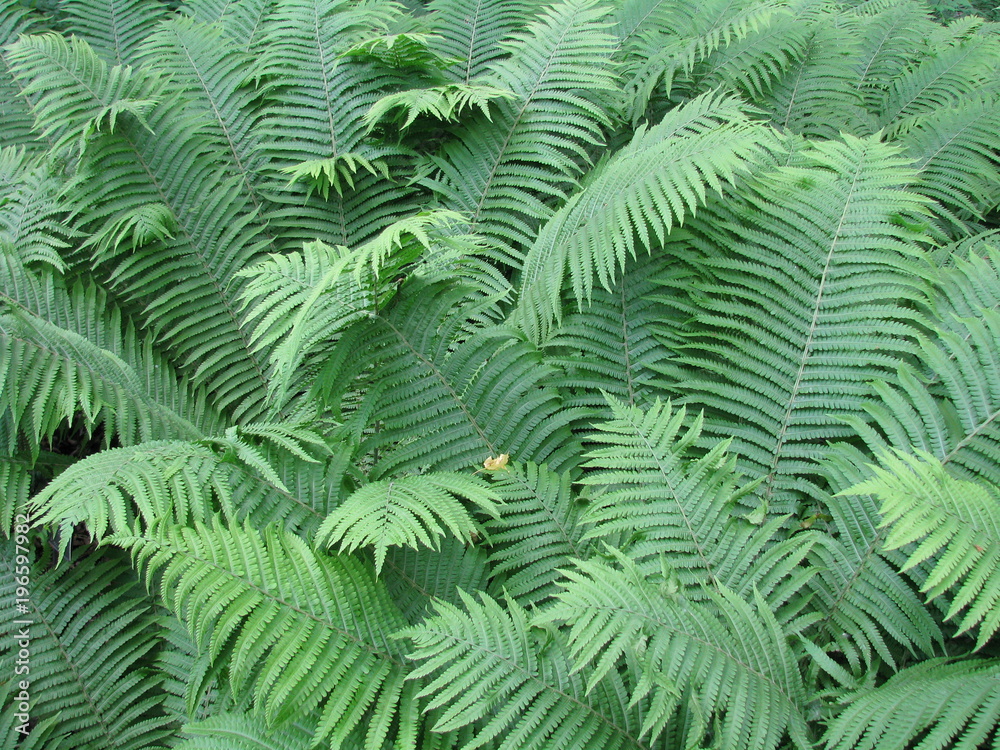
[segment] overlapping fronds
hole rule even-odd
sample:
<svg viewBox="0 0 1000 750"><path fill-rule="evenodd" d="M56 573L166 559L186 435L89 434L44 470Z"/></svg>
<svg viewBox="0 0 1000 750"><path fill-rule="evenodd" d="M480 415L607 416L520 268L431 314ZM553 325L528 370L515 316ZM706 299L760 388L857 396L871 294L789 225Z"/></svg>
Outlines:
<svg viewBox="0 0 1000 750"><path fill-rule="evenodd" d="M865 111L863 95L858 89L855 61L860 51L856 28L836 17L823 17L812 25L810 36L803 46L801 54L772 85L767 95L759 100L760 105L767 110L774 126L810 137L835 138L842 130L855 135L866 135L877 130L875 119Z"/></svg>
<svg viewBox="0 0 1000 750"><path fill-rule="evenodd" d="M139 47L165 15L168 8L157 0L67 0L60 4L60 9L65 15L69 32L87 41L101 57L111 65L135 64Z"/></svg>
<svg viewBox="0 0 1000 750"><path fill-rule="evenodd" d="M581 519L587 503L585 499L577 497L571 488L569 473L556 474L545 465L515 463L493 474L492 486L503 502L499 506L499 519L484 522L491 546L490 562L492 575L500 577L502 588L511 597L525 605L542 601L557 591L555 584L559 577L558 569L572 559L586 557L592 544L582 538L588 527Z"/></svg>
<svg viewBox="0 0 1000 750"><path fill-rule="evenodd" d="M585 674L573 673L558 636L545 643L540 631L531 629L527 611L515 602L507 601L504 606L482 593L478 601L461 591L462 608L443 602L435 603L436 615L399 633L414 645L409 657L422 662L412 674L428 679L421 696L428 698L425 709L437 709L435 731L446 731L476 724L475 738L461 746L466 750L490 745L507 750L543 750L556 741L562 746L590 750L613 750L646 746L638 741L636 721L621 695L618 701L607 700L622 687L586 690ZM617 674L606 675L606 682L616 682Z"/></svg>
<svg viewBox="0 0 1000 750"><path fill-rule="evenodd" d="M225 34L239 44L243 51L253 53L258 50L270 18L275 11L275 0L241 0L237 3L230 0L187 0L181 10L200 21L211 24L218 23Z"/></svg>
<svg viewBox="0 0 1000 750"><path fill-rule="evenodd" d="M195 22L186 18L176 18L163 23L144 42L141 48L141 58L148 67L163 71L171 77L172 90L185 92L192 113L197 113L203 122L207 120L204 132L211 134L230 165L231 173L241 178L245 193L256 210L261 210L264 200L260 193L260 173L263 168L260 139L256 130L258 101L263 93L253 85L260 65L259 59L239 49L236 42L227 37L220 27Z"/></svg>
<svg viewBox="0 0 1000 750"><path fill-rule="evenodd" d="M850 62L855 74L856 88L864 98L867 109L877 115L885 94L894 81L920 60L920 52L926 38L936 26L925 6L913 0L896 0L886 4L861 4L854 10L858 23L860 49Z"/></svg>
<svg viewBox="0 0 1000 750"><path fill-rule="evenodd" d="M814 593L815 609L823 615L815 627L819 635L812 636L825 651L844 656L855 675L872 665L876 656L895 668L899 654L893 643L904 645L910 653L925 656L938 652L943 638L940 628L914 590L912 584L899 573L899 558L883 548L885 530L877 528L880 521L876 506L867 495L825 494L823 507L802 523L810 526L829 520L831 533L818 535L807 559L815 566L816 573L807 583L808 590ZM823 470L836 488L856 483L865 475L864 458L852 448L833 453L824 462Z"/></svg>
<svg viewBox="0 0 1000 750"><path fill-rule="evenodd" d="M875 476L846 490L844 494L871 493L882 503L883 525L891 527L883 545L888 549L898 549L913 543L904 571L935 556L933 568L920 589L930 600L952 589L953 597L945 619L951 619L966 609L959 624L959 635L978 626L977 649L981 648L1000 628L1000 513L1000 494L995 487L952 478L933 455L919 451L912 455L898 451L881 455L881 466L875 467Z"/></svg>
<svg viewBox="0 0 1000 750"><path fill-rule="evenodd" d="M877 398L863 405L878 430L853 420L854 427L875 452L890 446L905 450L910 446L931 453L960 477L1000 484L1000 359L997 344L1000 339L1000 311L982 308L978 318L951 318L949 329L941 328L933 338L921 338L918 353L922 367L902 364L893 383L878 381L871 384ZM928 375L934 385L928 388Z"/></svg>
<svg viewBox="0 0 1000 750"><path fill-rule="evenodd" d="M73 235L66 225L68 205L57 196L61 184L43 167L34 165L24 149L15 147L0 149L0 252L13 256L22 264L43 263L61 271L65 266L59 253L69 246L68 239Z"/></svg>
<svg viewBox="0 0 1000 750"><path fill-rule="evenodd" d="M7 372L0 387L0 401L12 420L11 428L25 436L32 451L37 453L42 440L50 437L62 422L80 414L89 428L102 424L107 444L113 439L123 446L152 439L173 438L196 439L220 426L222 417L206 404L206 394L182 378L148 338L141 338L133 325L97 286L78 283L67 290L58 279L47 273L35 275L11 259L0 256L0 302L5 303L0 370Z"/></svg>
<svg viewBox="0 0 1000 750"><path fill-rule="evenodd" d="M381 573L388 547L405 545L416 549L421 546L437 550L440 538L448 532L460 540L471 544L482 530L469 511L476 508L498 518L497 495L482 479L452 472L432 472L426 474L388 479L364 485L346 498L340 506L323 521L316 533L315 543L329 547L338 544L341 551L351 552L362 546L372 546L374 550L376 575Z"/></svg>
<svg viewBox="0 0 1000 750"><path fill-rule="evenodd" d="M534 342L544 341L553 321L560 317L563 281L569 276L578 305L589 299L596 280L608 290L629 256L636 255L637 246L650 250L657 244L662 244L673 226L684 222L704 203L710 190L719 193L724 183L749 170L749 162L774 141L771 131L749 119L737 99L707 94L668 113L654 128L640 127L629 144L592 170L584 187L544 225L527 254L514 319Z"/></svg>
<svg viewBox="0 0 1000 750"><path fill-rule="evenodd" d="M983 97L964 97L959 105L935 110L918 118L912 127L900 136L899 140L916 160L921 173L913 188L932 198L945 209L967 218L981 219L984 213L995 208L1000 198L1000 164L996 152L996 133L1000 127L1000 102L993 96Z"/></svg>
<svg viewBox="0 0 1000 750"><path fill-rule="evenodd" d="M40 149L41 145L32 129L34 119L32 115L30 99L23 93L23 84L17 81L6 54L0 52L0 141L6 147L23 146L31 150ZM17 3L10 2L0 8L0 49L17 39L20 34L31 33L40 25L29 9Z"/></svg>
<svg viewBox="0 0 1000 750"><path fill-rule="evenodd" d="M647 405L658 392L654 382L656 368L670 356L670 350L655 333L657 325L672 317L672 312L651 298L658 287L654 279L663 272L669 261L662 256L641 254L635 259L628 259L622 272L608 291L600 285L592 291L589 304L565 317L546 343L545 350L549 362L561 367L567 374L556 381L566 394L565 401L568 405L582 404L607 414L607 402L602 393L607 393L631 405ZM669 253L673 243L668 240L664 250Z"/></svg>
<svg viewBox="0 0 1000 750"><path fill-rule="evenodd" d="M890 377L916 334L914 315L901 301L920 299L912 256L923 236L908 228L922 213L925 200L903 189L915 173L895 149L872 139L861 140L845 136L845 141L820 143L805 156L810 167L784 167L743 192L748 202L742 210L754 215L754 230L731 236L715 226L705 228L711 238L701 264L707 275L697 295L698 311L683 361L698 369L676 386L687 402L707 407L706 434L733 437L733 450L741 456L740 466L754 479L763 479L757 491L773 512L789 512L796 489L807 492L806 478L814 474L823 442L853 434L840 415L859 414L871 380Z"/></svg>
<svg viewBox="0 0 1000 750"><path fill-rule="evenodd" d="M296 0L280 4L271 15L261 42L266 52L258 73L284 82L270 91L258 134L264 146L262 152L274 172L267 188L270 199L278 205L270 212L270 224L288 244L320 239L331 244L355 246L415 207L407 180L411 175L410 161L398 148L364 140L367 124L363 116L383 94L403 84L401 77L376 61L341 56L354 42L385 29L398 14L398 7L390 3L369 3L360 8L332 0ZM326 197L310 195L317 187Z"/></svg>
<svg viewBox="0 0 1000 750"><path fill-rule="evenodd" d="M353 365L376 367L379 378L369 389L362 410L378 429L364 439L362 450L379 454L372 475L377 478L419 469L454 470L480 466L485 458L508 453L514 460L547 462L556 470L575 460L579 445L567 426L580 416L579 410L563 408L558 392L546 383L556 371L508 327L482 324L482 316L496 311L491 301L469 297L469 289L461 286L429 285L411 278L392 305L373 322L362 321L356 338L342 340L341 346L350 346Z"/></svg>
<svg viewBox="0 0 1000 750"><path fill-rule="evenodd" d="M539 617L542 622L565 623L576 671L589 666L588 688L615 669L620 658L636 653L642 669L630 702L648 699L641 732L654 740L688 696L706 718L711 716L716 742L729 749L776 748L788 733L795 747L808 748L804 715L806 693L790 646L764 599L756 594L749 603L724 587L709 592L705 603L687 602L669 577L658 581L644 574L620 553L616 553L617 566L601 561L577 561L575 567L565 571L564 591L558 595L559 602Z"/></svg>
<svg viewBox="0 0 1000 750"><path fill-rule="evenodd" d="M145 245L143 252L125 256L122 243L112 243L99 259L112 266L111 281L124 296L145 303L143 314L198 383L203 383L221 408L233 407L237 415L255 415L264 396L263 368L250 348L235 306L234 274L256 256L262 233L241 190L240 178L227 176L218 166L222 157L212 140L183 118L177 118L169 101L153 105L163 93L161 86L123 68L110 69L81 41L68 42L57 36L23 37L9 53L21 76L32 81L27 88L40 94L36 110L42 129L63 144L86 144L75 193L82 224L93 231L92 243L101 244L102 235L125 219L153 204L165 204L174 223L170 239Z"/></svg>
<svg viewBox="0 0 1000 750"><path fill-rule="evenodd" d="M485 0L433 0L427 4L427 24L433 35L430 42L442 57L454 60L444 71L451 79L460 83L470 83L472 79L490 71L495 63L508 55L502 44L512 35L525 27L540 5L536 0L514 0L510 2L489 2Z"/></svg>
<svg viewBox="0 0 1000 750"><path fill-rule="evenodd" d="M662 90L662 97L669 98L674 93L676 78L689 75L695 66L719 50L765 28L783 4L775 0L759 0L755 2L732 2L728 0L710 0L706 2L682 1L669 4L666 8L652 7L646 9L652 15L652 23L641 25L628 46L630 53L625 61L623 106L625 118L635 124L646 118L659 119L660 114L649 106Z"/></svg>
<svg viewBox="0 0 1000 750"><path fill-rule="evenodd" d="M295 723L279 727L269 727L264 720L251 714L241 713L219 713L211 717L184 725L183 733L184 740L175 745L175 750L307 750L311 747L312 731Z"/></svg>
<svg viewBox="0 0 1000 750"><path fill-rule="evenodd" d="M466 544L456 538L446 536L441 538L438 550L400 546L388 550L380 578L384 583L392 600L399 608L408 623L414 626L430 613L433 601L440 600L460 605L459 590L471 593L485 589L492 573L488 560L488 553L482 546Z"/></svg>
<svg viewBox="0 0 1000 750"><path fill-rule="evenodd" d="M599 97L611 89L615 80L610 63L614 40L607 32L607 9L593 0L568 0L545 11L527 29L503 45L510 59L492 63L492 72L479 81L512 92L516 99L499 101L491 117L473 116L432 160L441 173L426 183L443 196L445 205L470 216L472 230L490 237L508 251L504 261L520 266L520 247L531 242L540 221L552 214L547 201L564 199L566 189L589 160L588 147L602 142L601 126L610 123Z"/></svg>
<svg viewBox="0 0 1000 750"><path fill-rule="evenodd" d="M416 683L404 684L406 672L398 646L388 637L404 623L382 586L353 558L317 555L296 535L270 527L261 533L249 526L226 526L217 520L210 526L179 527L166 525L146 536L116 536L110 540L131 550L136 564L149 581L156 574L164 604L185 621L199 648L226 662L232 690L254 694L254 711L271 725L287 722L301 715L314 715L318 720L312 741L337 744L352 732L369 709L379 718L368 725L364 747L375 750L391 735L403 747L414 747L414 711Z"/></svg>
<svg viewBox="0 0 1000 750"><path fill-rule="evenodd" d="M994 82L1000 57L1000 35L984 31L972 38L941 49L935 55L926 57L918 64L894 80L879 105L879 124L892 130L906 127L908 118L955 106L962 98L975 94Z"/></svg>
<svg viewBox="0 0 1000 750"><path fill-rule="evenodd" d="M878 688L851 695L849 703L831 724L824 738L827 750L902 750L913 747L923 748L946 747L955 750L974 750L987 746L1000 724L1000 664L995 660L970 660L951 663L943 659L934 659L904 669Z"/></svg>
<svg viewBox="0 0 1000 750"><path fill-rule="evenodd" d="M73 739L61 744L55 740L44 748L97 747L119 750L158 750L166 747L172 731L162 705L164 697L158 686L162 679L151 667L157 644L155 621L148 602L120 554L107 560L92 554L60 568L32 577L28 611L16 618L23 621L4 628L2 649L10 677L5 681L16 694L19 679L29 682L30 718ZM15 556L12 542L0 557L0 589L6 602L15 601ZM23 648L27 656L20 657L29 669L16 674L12 658Z"/></svg>

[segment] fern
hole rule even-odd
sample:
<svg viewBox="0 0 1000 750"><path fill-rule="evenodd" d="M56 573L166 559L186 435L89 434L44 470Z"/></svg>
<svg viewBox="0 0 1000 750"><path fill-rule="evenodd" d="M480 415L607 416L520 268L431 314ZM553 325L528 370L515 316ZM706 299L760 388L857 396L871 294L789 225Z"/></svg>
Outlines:
<svg viewBox="0 0 1000 750"><path fill-rule="evenodd" d="M949 663L945 660L929 660L900 672L885 684L871 691L857 695L831 725L826 737L826 746L832 750L861 750L865 748L908 748L919 738L919 747L948 747L957 750L971 750L982 746L995 731L1000 711L996 661L974 660Z"/></svg>
<svg viewBox="0 0 1000 750"><path fill-rule="evenodd" d="M882 144L847 137L845 144L825 143L808 159L814 166L804 170L788 167L762 182L748 209L757 212L760 230L747 236L747 244L737 244L721 234L715 240L729 255L712 252L702 262L709 276L699 297L699 325L692 328L685 361L709 375L694 373L676 385L688 403L704 404L720 420L708 419L708 434L733 435L733 447L751 477L763 479L757 491L773 512L786 512L795 489L805 491L804 478L816 472L815 462L821 442L851 435L837 416L860 412L869 380L888 376L907 351L906 337L915 335L911 314L899 301L919 299L907 257L920 237L896 221L900 215L920 216L924 201L901 188L913 177L907 163Z"/></svg>
<svg viewBox="0 0 1000 750"><path fill-rule="evenodd" d="M615 81L609 66L613 39L606 33L605 10L593 0L568 0L545 13L506 46L512 58L495 64L490 75L480 81L512 92L517 98L499 103L488 127L482 121L487 117L475 118L432 161L442 174L426 183L445 198L445 206L469 214L471 230L485 234L506 250L502 260L520 266L519 246L530 242L539 221L551 215L544 198L564 199L563 186L572 181L589 158L584 144L600 143L602 126L609 121L594 95L609 90Z"/></svg>
<svg viewBox="0 0 1000 750"><path fill-rule="evenodd" d="M424 475L387 480L366 485L349 496L321 525L317 532L317 543L328 547L339 543L341 551L350 551L369 544L374 546L376 576L381 572L388 547L403 544L416 548L420 545L437 549L437 539L445 534L445 527L456 537L466 542L473 542L480 529L463 504L463 500L497 517L496 497L483 483L455 473L435 472Z"/></svg>
<svg viewBox="0 0 1000 750"><path fill-rule="evenodd" d="M604 749L641 746L631 725L634 721L623 703L607 705L596 702L601 691L589 697L580 676L572 674L558 641L544 645L531 632L527 612L513 601L505 607L483 594L478 602L460 591L463 608L441 602L435 604L437 615L399 633L414 643L411 657L423 662L412 674L432 679L420 695L432 696L427 709L442 709L433 728L442 732L479 722L474 739L462 746L467 750L494 742L501 748L545 748L555 738L571 747Z"/></svg>
<svg viewBox="0 0 1000 750"><path fill-rule="evenodd" d="M397 610L359 564L349 558L319 557L294 535L271 528L262 534L247 526L226 527L216 520L213 525L165 526L148 537L118 536L113 541L131 550L137 564L147 577L158 573L164 604L184 618L199 649L206 648L214 659L225 658L233 691L252 690L256 711L271 724L287 721L299 712L316 712L318 721L313 740L336 742L349 734L369 708L374 707L381 720L370 723L365 747L380 748L389 731L390 719L398 710L401 722L396 731L403 746L414 746L404 738L414 732L407 703L414 700L414 689L403 684L406 673L397 650L387 636L403 624ZM308 579L308 588L294 584Z"/></svg>
<svg viewBox="0 0 1000 750"><path fill-rule="evenodd" d="M996 570L1000 562L1000 525L996 516L996 493L985 486L950 477L934 457L923 452L913 456L898 452L882 456L882 467L876 467L874 477L849 489L845 493L872 493L882 501L883 525L892 525L884 545L889 549L897 549L913 542L921 542L911 553L904 569L918 564L944 550L921 589L931 599L953 587L957 588L947 616L947 620L969 607L959 626L959 634L979 626L976 648L981 648L1000 627L1000 615L996 606L1000 588L996 583Z"/></svg>
<svg viewBox="0 0 1000 750"><path fill-rule="evenodd" d="M656 127L639 129L630 144L593 170L585 187L545 224L526 257L516 319L533 341L544 341L552 321L559 317L562 282L569 275L578 304L589 299L596 279L608 289L628 255L635 255L637 244L649 248L662 241L675 223L682 223L706 198L707 188L722 191L722 180L731 180L745 169L745 162L759 154L770 135L749 120L735 100L705 96L669 113Z"/></svg>
<svg viewBox="0 0 1000 750"><path fill-rule="evenodd" d="M30 673L31 717L71 735L74 748L164 748L170 734L169 721L162 710L163 696L158 689L161 679L150 667L150 659L158 644L149 607L121 559L99 559L95 556L80 558L75 563L39 576L32 581L29 612L22 618L31 623L6 630L4 653L16 653L18 648L12 648L19 627L30 631ZM3 556L3 586L6 601L13 600L15 559L11 545Z"/></svg>
<svg viewBox="0 0 1000 750"><path fill-rule="evenodd" d="M566 570L565 591L559 595L559 603L548 611L542 621L566 623L576 670L591 664L588 688L613 669L617 660L645 640L642 656L642 673L632 698L632 704L648 696L651 701L643 720L642 734L656 738L681 701L677 684L683 684L706 716L714 715L718 740L727 748L775 748L787 730L795 746L808 747L802 710L805 694L794 659L781 630L763 599L757 595L751 605L723 587L704 605L684 602L668 578L656 584L618 553L620 569L602 562L577 562L575 569Z"/></svg>

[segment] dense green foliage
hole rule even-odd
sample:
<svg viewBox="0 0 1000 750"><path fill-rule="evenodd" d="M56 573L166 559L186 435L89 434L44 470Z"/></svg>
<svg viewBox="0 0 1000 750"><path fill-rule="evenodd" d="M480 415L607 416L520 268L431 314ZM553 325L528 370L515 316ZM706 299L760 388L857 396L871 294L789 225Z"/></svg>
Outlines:
<svg viewBox="0 0 1000 750"><path fill-rule="evenodd" d="M5 748L270 750L547 749L1000 748L1000 69L1000 29L987 8L897 0L437 0L401 3L384 0L3 0L0 12L0 510L3 618L15 619L17 515L30 513L31 724L16 718L15 628L0 634L0 733Z"/></svg>

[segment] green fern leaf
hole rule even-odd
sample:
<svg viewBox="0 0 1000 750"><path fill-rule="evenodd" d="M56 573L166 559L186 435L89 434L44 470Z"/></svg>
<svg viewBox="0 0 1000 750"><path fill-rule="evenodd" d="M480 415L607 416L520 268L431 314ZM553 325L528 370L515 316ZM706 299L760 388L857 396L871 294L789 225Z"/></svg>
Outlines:
<svg viewBox="0 0 1000 750"><path fill-rule="evenodd" d="M316 543L326 546L339 545L341 551L350 552L360 547L370 545L374 547L376 576L381 572L389 546L406 545L416 549L420 546L438 549L437 539L445 535L445 528L460 540L470 543L478 536L479 528L466 506L467 502L497 518L499 512L495 503L499 496L482 480L455 473L435 472L422 475L390 479L365 485L347 498L339 508L324 520L317 532Z"/></svg>
<svg viewBox="0 0 1000 750"><path fill-rule="evenodd" d="M352 558L318 556L297 536L268 527L263 534L246 525L226 527L216 520L211 527L198 523L192 528L165 525L149 536L114 536L108 542L131 549L136 565L148 579L157 573L164 604L184 619L199 648L207 649L214 659L226 659L233 692L253 691L255 712L273 726L310 713L319 718L312 742L337 744L353 730L368 709L374 712L364 747L377 750L386 739L394 715L401 719L394 732L402 736L412 732L409 703L415 700L415 687L402 684L406 674L400 654L388 637L404 623L382 587Z"/></svg>
<svg viewBox="0 0 1000 750"><path fill-rule="evenodd" d="M575 568L566 570L558 603L541 615L539 622L565 623L576 670L592 667L588 688L614 668L621 657L634 655L641 660L641 676L632 697L632 704L649 697L642 732L654 741L680 703L680 690L690 689L704 716L714 715L716 741L725 748L776 748L787 731L796 747L809 747L803 712L806 694L794 655L765 601L758 594L750 604L722 586L704 604L685 601L667 579L656 584L620 553L614 552L620 567L597 561L576 561Z"/></svg>
<svg viewBox="0 0 1000 750"><path fill-rule="evenodd" d="M5 629L0 654L18 654L18 628L30 631L30 672L23 674L30 683L30 719L50 724L56 716L55 733L67 733L73 740L65 744L54 743L55 748L106 748L110 750L164 750L172 733L162 706L164 696L159 686L163 678L151 669L158 638L154 619L148 603L120 555L103 558L92 555L75 560L74 564L31 576L29 612L20 619L30 622ZM0 592L6 601L14 601L15 559L13 544L9 543L0 558Z"/></svg>
<svg viewBox="0 0 1000 750"><path fill-rule="evenodd" d="M167 8L163 4L146 0L68 0L59 6L68 21L68 31L88 42L101 57L112 65L135 64L138 48L161 20L165 17Z"/></svg>
<svg viewBox="0 0 1000 750"><path fill-rule="evenodd" d="M916 457L896 451L881 456L882 467L875 467L875 476L846 490L842 494L872 493L882 502L883 526L892 526L884 544L887 549L898 549L914 542L919 543L910 553L904 570L937 556L933 569L920 590L932 599L951 589L956 589L946 619L950 619L968 607L959 625L959 634L979 626L976 649L982 648L1000 627L1000 578L1000 519L997 491L987 486L953 478L947 474L941 463L930 454L918 451Z"/></svg>
<svg viewBox="0 0 1000 750"><path fill-rule="evenodd" d="M426 710L439 709L434 731L447 731L479 722L474 738L463 745L463 750L491 745L507 750L542 750L557 742L560 746L583 750L616 750L620 748L645 747L633 733L631 718L622 704L599 702L600 691L588 697L581 678L571 673L564 654L556 641L540 646L530 628L528 612L510 600L505 607L482 593L478 601L461 591L462 608L442 602L435 603L436 615L397 634L413 642L412 658L423 662L413 673L414 677L432 678L419 695L429 698Z"/></svg>
<svg viewBox="0 0 1000 750"><path fill-rule="evenodd" d="M946 747L956 750L977 750L988 745L1000 722L1000 667L995 660L969 660L952 663L942 660L929 660L900 671L883 685L854 695L842 713L832 722L824 739L828 750L900 750L913 747L925 748Z"/></svg>
<svg viewBox="0 0 1000 750"><path fill-rule="evenodd" d="M675 224L680 224L706 201L707 190L722 191L722 183L748 170L748 165L772 139L768 130L749 120L737 100L706 95L670 112L659 124L649 129L640 127L630 143L596 168L588 178L587 185L552 217L539 233L525 260L518 305L512 317L535 343L545 340L552 321L559 318L563 279L569 275L578 305L590 300L595 278L608 290L628 257L635 255L637 243L649 249L662 242Z"/></svg>

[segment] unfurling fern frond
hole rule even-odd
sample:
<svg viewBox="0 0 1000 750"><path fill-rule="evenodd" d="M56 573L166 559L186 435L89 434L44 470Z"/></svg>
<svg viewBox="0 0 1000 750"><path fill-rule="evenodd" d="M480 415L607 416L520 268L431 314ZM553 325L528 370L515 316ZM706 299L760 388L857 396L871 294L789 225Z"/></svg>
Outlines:
<svg viewBox="0 0 1000 750"><path fill-rule="evenodd" d="M72 741L45 745L45 750L56 748L106 748L110 750L157 750L168 746L172 730L170 719L163 710L162 677L152 669L158 640L156 623L149 603L121 555L93 554L76 559L73 564L32 576L27 612L17 617L28 624L11 624L0 637L0 652L11 676L4 682L16 689L20 679L29 681L30 723L55 724L56 733L67 732ZM13 603L15 592L15 556L13 543L5 544L0 559L0 596ZM15 674L12 656L28 650L29 671ZM26 643L18 628L29 633ZM8 747L23 747L18 739Z"/></svg>
<svg viewBox="0 0 1000 750"><path fill-rule="evenodd" d="M546 750L554 743L576 750L616 750L646 746L639 742L635 718L626 706L620 679L615 673L594 681L587 691L583 675L573 671L558 637L546 641L540 630L532 630L527 611L511 600L504 606L482 593L478 601L461 591L462 608L442 602L435 603L436 615L398 633L413 643L410 657L421 662L412 675L428 680L420 696L429 698L426 710L435 710L435 732L475 725L475 737L463 746L464 750L493 745L504 750Z"/></svg>
<svg viewBox="0 0 1000 750"><path fill-rule="evenodd" d="M952 589L954 595L945 619L950 619L966 609L957 634L979 627L976 649L982 648L1000 627L1000 493L993 487L951 477L933 455L921 451L915 456L895 451L881 455L881 466L875 467L875 476L846 490L842 494L872 493L882 502L883 525L891 527L884 544L890 551L914 543L904 570L936 557L933 567L921 590L930 600Z"/></svg>
<svg viewBox="0 0 1000 750"><path fill-rule="evenodd" d="M891 376L916 333L915 314L901 302L921 300L913 256L924 236L909 228L922 214L926 200L903 189L915 173L895 149L872 138L861 140L844 135L844 142L823 142L803 156L808 167L784 167L743 192L747 200L732 219L751 222L726 231L721 220L704 228L710 239L700 265L707 277L693 297L697 310L682 360L699 369L676 385L686 402L706 407L706 433L733 439L733 449L751 479L763 478L757 492L774 513L790 512L797 492L809 493L807 478L816 473L824 442L854 434L840 417L861 412L871 380Z"/></svg>
<svg viewBox="0 0 1000 750"><path fill-rule="evenodd" d="M795 747L808 748L804 715L806 694L796 660L781 629L763 598L756 594L749 603L724 587L709 593L707 602L688 602L669 577L656 581L645 575L621 553L614 551L618 566L601 561L577 561L574 568L563 571L566 578L557 603L538 617L541 622L565 624L576 670L590 668L589 688L608 673L615 673L618 661L626 656L639 662L640 674L630 702L644 702L643 734L655 740L676 710L686 708L683 696L690 691L691 699L705 717L711 716L719 746L739 750L774 750L788 732Z"/></svg>
<svg viewBox="0 0 1000 750"><path fill-rule="evenodd" d="M925 748L946 747L952 750L977 750L989 745L991 737L995 738L1000 722L1000 664L995 660L973 659L950 663L945 659L933 659L902 670L881 686L852 695L843 711L831 723L824 739L827 750L903 750L914 747Z"/></svg>
<svg viewBox="0 0 1000 750"><path fill-rule="evenodd" d="M498 511L495 501L500 497L482 480L457 473L433 472L427 474L389 479L365 485L353 493L330 515L325 519L316 533L316 543L325 546L339 545L341 552L351 552L360 547L370 545L374 547L376 576L381 573L388 547L404 545L416 548L423 546L437 550L446 528L458 539L470 544L478 535L481 529L470 513L469 504L498 518Z"/></svg>
<svg viewBox="0 0 1000 750"><path fill-rule="evenodd" d="M340 743L353 732L368 710L373 711L363 747L376 750L390 737L403 747L414 748L416 683L404 684L406 673L398 647L389 637L405 623L383 588L354 558L317 555L296 535L270 528L261 533L249 526L226 526L216 520L211 527L198 523L192 528L164 525L146 536L125 535L108 538L110 543L127 547L148 580L157 575L164 604L184 620L199 648L226 662L233 691L253 693L255 712L273 726L304 715L318 720L312 742Z"/></svg>
<svg viewBox="0 0 1000 750"><path fill-rule="evenodd" d="M560 318L563 281L569 276L578 305L589 299L596 280L608 290L629 256L635 256L638 245L649 250L662 243L672 227L690 218L705 201L709 190L721 192L724 183L749 170L749 163L775 141L770 130L748 119L739 100L708 94L668 113L659 124L648 129L640 127L630 143L598 166L588 177L585 186L542 227L525 260L517 309L512 316L534 342L544 341L554 320Z"/></svg>

